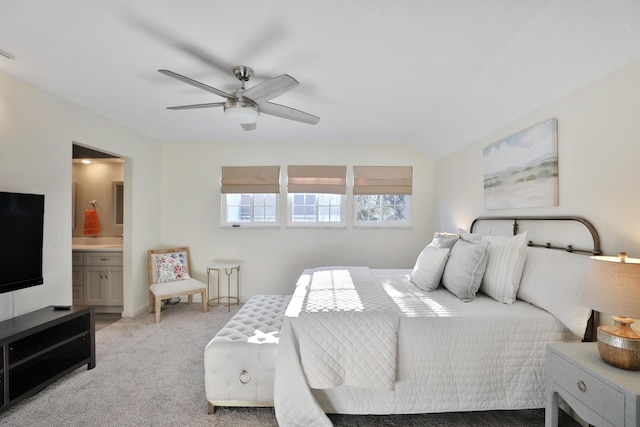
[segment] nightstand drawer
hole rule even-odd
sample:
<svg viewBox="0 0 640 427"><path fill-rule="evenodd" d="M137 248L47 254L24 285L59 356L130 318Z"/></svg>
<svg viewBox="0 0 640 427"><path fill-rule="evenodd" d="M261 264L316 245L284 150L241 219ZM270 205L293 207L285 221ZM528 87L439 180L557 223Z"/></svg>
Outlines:
<svg viewBox="0 0 640 427"><path fill-rule="evenodd" d="M554 382L563 388L586 406L590 408L611 423L617 426L625 424L625 398L623 394L599 380L572 363L554 353L551 362L551 375Z"/></svg>

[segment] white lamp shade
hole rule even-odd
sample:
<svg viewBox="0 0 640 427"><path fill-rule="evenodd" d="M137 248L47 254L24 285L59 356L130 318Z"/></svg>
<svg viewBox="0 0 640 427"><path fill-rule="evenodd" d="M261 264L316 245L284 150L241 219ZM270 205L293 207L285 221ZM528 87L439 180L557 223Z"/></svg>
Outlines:
<svg viewBox="0 0 640 427"><path fill-rule="evenodd" d="M226 107L224 111L227 118L237 123L244 124L251 124L256 123L259 113L257 109L253 107L249 106L233 106L229 107Z"/></svg>
<svg viewBox="0 0 640 427"><path fill-rule="evenodd" d="M594 256L589 260L585 293L585 303L591 308L599 312L636 319L640 318L640 259L603 256Z"/></svg>

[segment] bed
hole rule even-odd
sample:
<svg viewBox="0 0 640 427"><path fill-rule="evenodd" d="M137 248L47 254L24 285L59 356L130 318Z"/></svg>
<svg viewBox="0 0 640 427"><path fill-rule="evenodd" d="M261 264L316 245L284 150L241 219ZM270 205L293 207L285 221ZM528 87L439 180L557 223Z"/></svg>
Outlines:
<svg viewBox="0 0 640 427"><path fill-rule="evenodd" d="M331 426L327 413L362 414L390 414L540 408L545 407L545 350L548 343L589 340L594 326L594 313L582 303L582 287L586 272L587 254L600 254L598 234L589 222L579 217L512 217L514 235L500 236L487 232L473 232L478 221L505 221L505 217L476 219L468 233L461 230L456 236L436 235L419 256L413 269L370 269L365 266L332 266L306 269L300 276L285 315L278 346L274 384L274 402L278 423L282 426ZM528 231L517 232L521 222L568 221L584 225L593 239L593 249L579 250L570 245L536 244L528 239Z"/></svg>

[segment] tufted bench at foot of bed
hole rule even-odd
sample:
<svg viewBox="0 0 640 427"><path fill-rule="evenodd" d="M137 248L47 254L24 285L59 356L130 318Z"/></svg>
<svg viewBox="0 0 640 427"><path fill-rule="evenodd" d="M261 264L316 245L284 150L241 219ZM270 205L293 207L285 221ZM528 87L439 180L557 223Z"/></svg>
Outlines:
<svg viewBox="0 0 640 427"><path fill-rule="evenodd" d="M241 308L223 327L207 345L204 352L205 388L209 414L214 413L216 406L273 406L273 389L277 344L285 312L291 295L254 295Z"/></svg>

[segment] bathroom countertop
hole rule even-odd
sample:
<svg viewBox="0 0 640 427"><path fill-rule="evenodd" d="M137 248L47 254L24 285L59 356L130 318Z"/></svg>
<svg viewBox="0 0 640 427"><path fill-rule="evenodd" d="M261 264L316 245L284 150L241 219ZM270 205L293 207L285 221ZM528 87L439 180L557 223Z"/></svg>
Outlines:
<svg viewBox="0 0 640 427"><path fill-rule="evenodd" d="M122 252L123 248L122 245L111 245L107 244L103 245L99 244L72 244L72 251L83 251L106 252Z"/></svg>
<svg viewBox="0 0 640 427"><path fill-rule="evenodd" d="M104 236L106 237L98 236L94 237L88 236L82 236L80 237L72 237L72 250L82 251L107 252L118 252L123 250L123 241L122 237L112 237Z"/></svg>

